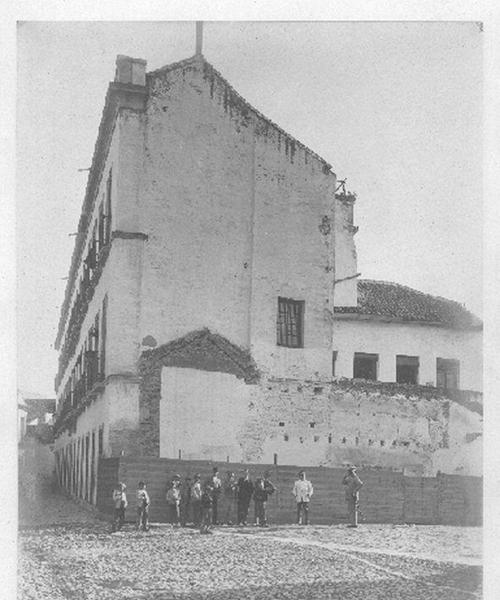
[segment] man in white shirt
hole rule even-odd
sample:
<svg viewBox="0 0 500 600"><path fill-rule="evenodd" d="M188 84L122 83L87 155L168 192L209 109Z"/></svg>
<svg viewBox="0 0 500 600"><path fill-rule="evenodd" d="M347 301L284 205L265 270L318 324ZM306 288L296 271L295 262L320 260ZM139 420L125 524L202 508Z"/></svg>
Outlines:
<svg viewBox="0 0 500 600"><path fill-rule="evenodd" d="M149 531L149 511L150 499L148 494L146 490L146 485L144 481L140 481L138 485L137 494L137 521L136 528L145 531Z"/></svg>
<svg viewBox="0 0 500 600"><path fill-rule="evenodd" d="M298 473L298 479L295 483L292 492L295 497L297 505L297 524L302 525L302 517L303 517L305 525L308 525L309 519L309 502L313 492L313 487L310 481L306 479L304 470Z"/></svg>
<svg viewBox="0 0 500 600"><path fill-rule="evenodd" d="M212 524L217 526L218 522L218 502L222 489L222 483L219 475L218 466L213 467L213 471L212 475L210 479L210 483L213 489L212 496Z"/></svg>

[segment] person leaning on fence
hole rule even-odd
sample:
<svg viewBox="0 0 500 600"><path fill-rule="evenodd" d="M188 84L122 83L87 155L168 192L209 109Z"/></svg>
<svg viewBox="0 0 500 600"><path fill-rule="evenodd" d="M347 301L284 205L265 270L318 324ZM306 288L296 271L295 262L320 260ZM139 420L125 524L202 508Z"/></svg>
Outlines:
<svg viewBox="0 0 500 600"><path fill-rule="evenodd" d="M345 487L345 496L347 504L349 519L350 522L349 527L358 527L359 491L363 484L357 475L355 465L349 467L346 474L343 479L342 483Z"/></svg>
<svg viewBox="0 0 500 600"><path fill-rule="evenodd" d="M298 478L295 483L292 492L295 497L297 505L297 524L301 525L303 521L306 526L309 522L309 503L313 493L313 487L310 481L306 479L304 470L298 473Z"/></svg>
<svg viewBox="0 0 500 600"><path fill-rule="evenodd" d="M195 474L193 482L191 486L191 507L192 511L193 523L195 527L199 527L201 523L201 504L202 492L201 477L199 473Z"/></svg>
<svg viewBox="0 0 500 600"><path fill-rule="evenodd" d="M238 525L247 526L248 513L250 504L254 489L254 483L250 480L248 469L244 469L242 477L239 478L237 486L237 517Z"/></svg>
<svg viewBox="0 0 500 600"><path fill-rule="evenodd" d="M113 492L114 515L113 517L112 530L113 532L117 531L121 529L124 523L125 519L125 510L128 504L126 495L125 491L127 486L122 482L118 483Z"/></svg>
<svg viewBox="0 0 500 600"><path fill-rule="evenodd" d="M149 531L149 513L150 499L148 494L146 490L146 484L142 481L138 482L137 497L137 519L136 528L145 531Z"/></svg>
<svg viewBox="0 0 500 600"><path fill-rule="evenodd" d="M175 476L171 482L167 490L166 496L166 500L168 508L169 516L169 521L175 526L179 526L180 522L180 476Z"/></svg>

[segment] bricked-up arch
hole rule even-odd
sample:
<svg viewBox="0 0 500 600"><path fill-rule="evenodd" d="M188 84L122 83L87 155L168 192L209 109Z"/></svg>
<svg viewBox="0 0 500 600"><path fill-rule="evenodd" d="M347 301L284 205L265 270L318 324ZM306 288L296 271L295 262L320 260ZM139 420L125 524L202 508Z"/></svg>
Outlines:
<svg viewBox="0 0 500 600"><path fill-rule="evenodd" d="M257 367L250 353L231 343L225 338L206 329L202 329L190 333L180 338L151 350L144 351L139 359L140 391L139 409L140 413L140 438L141 454L149 456L159 456L159 412L161 392L161 371L163 367L177 367L220 372L232 374L250 384L258 383L260 377Z"/></svg>

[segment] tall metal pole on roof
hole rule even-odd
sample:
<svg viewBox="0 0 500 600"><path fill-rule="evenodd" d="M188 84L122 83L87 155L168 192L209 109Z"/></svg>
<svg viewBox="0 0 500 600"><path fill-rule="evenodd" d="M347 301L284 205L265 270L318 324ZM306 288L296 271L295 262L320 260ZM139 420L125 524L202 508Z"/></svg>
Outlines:
<svg viewBox="0 0 500 600"><path fill-rule="evenodd" d="M202 54L203 29L203 22L201 21L197 21L196 24L196 55L198 56Z"/></svg>

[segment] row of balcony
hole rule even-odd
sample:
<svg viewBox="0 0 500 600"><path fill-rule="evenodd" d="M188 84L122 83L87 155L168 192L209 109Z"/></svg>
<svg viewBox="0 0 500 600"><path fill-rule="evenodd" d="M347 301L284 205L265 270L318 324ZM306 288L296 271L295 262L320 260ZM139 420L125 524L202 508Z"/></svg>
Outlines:
<svg viewBox="0 0 500 600"><path fill-rule="evenodd" d="M87 274L82 280L71 313L64 342L60 352L58 372L55 381L56 390L57 389L67 368L69 361L74 354L78 343L80 339L81 329L96 288L98 284L105 264L109 254L111 244L109 243L100 248L98 253L94 254L91 265L83 270Z"/></svg>
<svg viewBox="0 0 500 600"><path fill-rule="evenodd" d="M103 362L98 352L94 350L90 350L85 353L82 368L82 375L77 381L69 381L58 405L55 422L55 430L59 433L67 427L69 428L74 424L74 420L70 417L76 417L85 407L92 396L96 391L97 386L104 382L105 376L102 367Z"/></svg>

